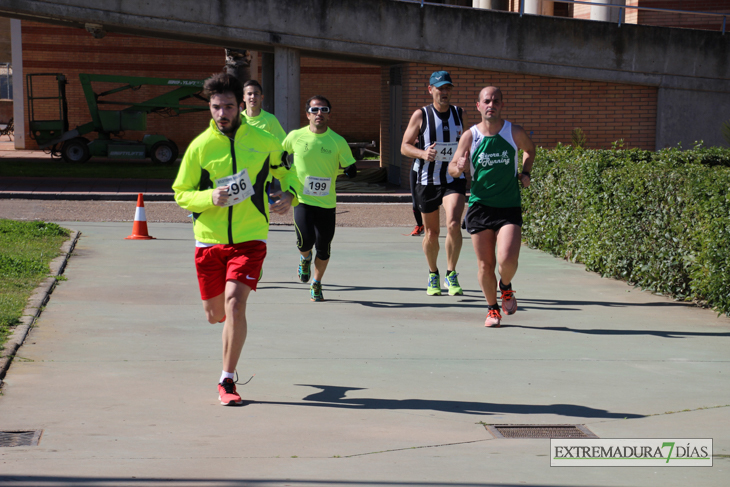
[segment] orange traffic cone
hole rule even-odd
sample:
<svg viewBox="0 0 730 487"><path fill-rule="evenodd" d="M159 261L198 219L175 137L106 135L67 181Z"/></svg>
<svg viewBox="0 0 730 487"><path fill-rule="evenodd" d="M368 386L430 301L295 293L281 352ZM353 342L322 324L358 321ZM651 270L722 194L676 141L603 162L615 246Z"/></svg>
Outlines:
<svg viewBox="0 0 730 487"><path fill-rule="evenodd" d="M147 226L145 209L144 207L143 194L139 192L138 197L137 204L133 226L133 234L124 239L154 239L154 237L149 236Z"/></svg>

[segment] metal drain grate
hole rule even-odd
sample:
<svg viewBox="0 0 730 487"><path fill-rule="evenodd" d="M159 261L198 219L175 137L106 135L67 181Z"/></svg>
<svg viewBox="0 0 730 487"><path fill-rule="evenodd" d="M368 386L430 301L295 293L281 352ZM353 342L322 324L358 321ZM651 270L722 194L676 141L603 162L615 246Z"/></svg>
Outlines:
<svg viewBox="0 0 730 487"><path fill-rule="evenodd" d="M485 425L486 429L497 438L522 438L526 439L537 438L599 438L584 426L586 425L538 425L534 424L528 425L496 425Z"/></svg>
<svg viewBox="0 0 730 487"><path fill-rule="evenodd" d="M35 430L33 431L0 431L0 447L37 446L43 430Z"/></svg>

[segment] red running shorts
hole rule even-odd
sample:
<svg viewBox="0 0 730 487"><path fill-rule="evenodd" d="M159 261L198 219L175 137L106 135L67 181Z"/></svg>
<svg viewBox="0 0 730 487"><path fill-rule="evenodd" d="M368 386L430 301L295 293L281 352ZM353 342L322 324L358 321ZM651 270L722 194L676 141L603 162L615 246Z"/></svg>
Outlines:
<svg viewBox="0 0 730 487"><path fill-rule="evenodd" d="M195 263L202 300L206 300L216 297L224 292L226 282L230 280L238 281L246 285L255 291L257 286L261 270L267 251L266 243L262 241L251 241L232 245L215 245L211 247L197 247L195 251Z"/></svg>

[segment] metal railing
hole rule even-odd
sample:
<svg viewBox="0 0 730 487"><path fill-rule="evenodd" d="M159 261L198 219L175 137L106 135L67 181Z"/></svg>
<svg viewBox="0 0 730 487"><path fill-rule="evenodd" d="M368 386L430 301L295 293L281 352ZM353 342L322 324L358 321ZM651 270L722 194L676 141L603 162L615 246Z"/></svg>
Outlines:
<svg viewBox="0 0 730 487"><path fill-rule="evenodd" d="M726 19L729 14L725 13L698 11L659 8L653 7L633 6L597 3L589 1L573 0L549 0L553 2L569 4L577 4L619 9L619 19L618 23L619 27L624 23L623 20L625 9L643 10L670 13L675 13L697 15L713 16L722 17L722 36L726 31ZM421 7L425 5L432 5L445 6L457 8L475 8L471 7L450 5L439 4L441 3L426 2L423 0L398 0L410 3L420 3ZM519 12L521 18L524 14L525 0L519 0Z"/></svg>
<svg viewBox="0 0 730 487"><path fill-rule="evenodd" d="M726 19L728 14L711 12L683 10L636 6L598 3L590 2L592 1L572 0L550 0L556 3L588 5L609 8L619 8L619 14L618 27L622 25L626 9L653 11L667 13L693 14L696 15L715 16L722 17L722 33L724 36L726 29ZM524 0L520 0L520 16L524 15Z"/></svg>

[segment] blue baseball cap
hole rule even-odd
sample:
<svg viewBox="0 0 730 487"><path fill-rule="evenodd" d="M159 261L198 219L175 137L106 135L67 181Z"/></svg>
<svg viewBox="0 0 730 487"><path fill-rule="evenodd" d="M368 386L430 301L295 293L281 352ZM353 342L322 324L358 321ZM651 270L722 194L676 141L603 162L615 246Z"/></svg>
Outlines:
<svg viewBox="0 0 730 487"><path fill-rule="evenodd" d="M431 75L430 79L429 84L435 87L440 87L444 85L449 84L453 85L450 75L447 71L436 71Z"/></svg>

